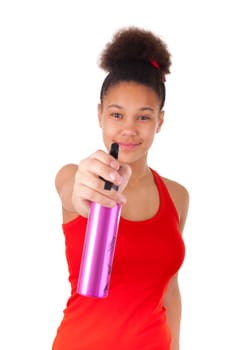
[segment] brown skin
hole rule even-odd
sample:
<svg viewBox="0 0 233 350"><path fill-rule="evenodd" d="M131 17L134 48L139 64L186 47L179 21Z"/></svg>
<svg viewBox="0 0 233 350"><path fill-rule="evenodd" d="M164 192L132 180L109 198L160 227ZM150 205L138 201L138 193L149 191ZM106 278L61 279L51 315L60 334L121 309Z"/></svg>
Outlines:
<svg viewBox="0 0 233 350"><path fill-rule="evenodd" d="M159 194L151 172L147 164L147 155L156 134L160 130L164 120L164 112L159 109L160 101L153 90L143 85L131 82L122 82L110 88L104 97L103 104L98 106L98 113L99 123L103 133L103 140L108 150L112 142L120 143L119 161L114 160L107 152L99 151L80 162L79 166L73 164L67 165L60 170L56 177L56 187L62 201L63 213L63 222L67 222L80 215L87 216L90 201L96 201L103 205L111 207L117 202L122 204L122 216L128 220L137 221L145 220L155 215L159 207ZM181 298L178 283L177 273L170 281L164 299L164 305L167 310L168 323L172 334L172 343L171 350L179 350L179 341L181 314ZM163 178L179 215L181 232L183 231L189 206L189 196L187 190L181 185L171 180ZM100 176L119 185L119 192L103 190L103 182L98 178Z"/></svg>

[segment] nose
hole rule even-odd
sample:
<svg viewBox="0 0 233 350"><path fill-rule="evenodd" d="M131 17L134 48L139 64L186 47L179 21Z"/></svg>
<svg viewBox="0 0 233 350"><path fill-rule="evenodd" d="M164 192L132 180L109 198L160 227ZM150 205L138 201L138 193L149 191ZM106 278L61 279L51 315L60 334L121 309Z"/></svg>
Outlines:
<svg viewBox="0 0 233 350"><path fill-rule="evenodd" d="M135 136L137 135L137 131L135 121L133 120L129 120L131 119L126 118L122 127L122 135L125 136Z"/></svg>

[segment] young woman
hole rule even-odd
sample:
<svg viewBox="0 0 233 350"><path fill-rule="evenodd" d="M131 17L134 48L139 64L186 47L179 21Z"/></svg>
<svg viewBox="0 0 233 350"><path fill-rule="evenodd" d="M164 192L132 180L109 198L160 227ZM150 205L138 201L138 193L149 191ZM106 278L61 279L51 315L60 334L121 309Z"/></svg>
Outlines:
<svg viewBox="0 0 233 350"><path fill-rule="evenodd" d="M147 161L148 153L156 135L160 130L164 122L165 77L171 67L170 54L165 43L151 32L135 27L130 27L118 31L102 53L99 66L108 72L101 89L98 116L106 151L100 150L80 161L79 165L70 164L63 167L56 176L56 187L62 203L63 213L63 228L66 246L66 254L69 270L69 280L71 284L71 294L64 312L64 317L58 329L53 345L53 350L115 350L179 350L179 340L181 313L181 299L179 290L177 273L183 262L185 249L182 234L188 210L189 195L186 189L176 182L160 176L155 170L150 168ZM106 207L111 207L118 203L122 205L121 214L108 296L102 299L88 297L80 295L76 291L89 208L91 201L97 202ZM108 152L112 143L119 143L119 157L116 161ZM119 191L105 191L102 178L112 182L119 187Z"/></svg>

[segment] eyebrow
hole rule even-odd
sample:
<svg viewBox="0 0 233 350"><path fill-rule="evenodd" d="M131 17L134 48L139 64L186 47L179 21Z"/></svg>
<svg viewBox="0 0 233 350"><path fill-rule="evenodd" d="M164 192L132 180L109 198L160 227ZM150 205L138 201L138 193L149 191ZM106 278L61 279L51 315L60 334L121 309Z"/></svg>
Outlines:
<svg viewBox="0 0 233 350"><path fill-rule="evenodd" d="M139 107L139 111L150 111L154 112L154 108L147 106L145 106L140 108ZM114 108L123 109L123 107L117 104L110 104L112 105L108 105L107 108Z"/></svg>

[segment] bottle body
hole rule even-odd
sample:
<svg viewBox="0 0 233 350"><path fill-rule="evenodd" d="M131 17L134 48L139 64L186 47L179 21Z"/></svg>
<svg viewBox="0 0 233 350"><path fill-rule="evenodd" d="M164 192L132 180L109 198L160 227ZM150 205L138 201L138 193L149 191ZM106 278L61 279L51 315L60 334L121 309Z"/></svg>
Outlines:
<svg viewBox="0 0 233 350"><path fill-rule="evenodd" d="M105 207L93 202L91 205L87 226L82 259L81 264L77 289L77 293L85 296L102 298L107 297L109 286L112 266L115 249L120 214L121 206L118 204L111 208Z"/></svg>

